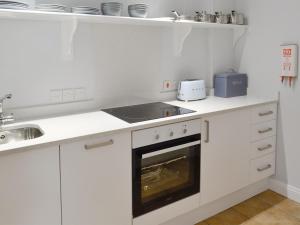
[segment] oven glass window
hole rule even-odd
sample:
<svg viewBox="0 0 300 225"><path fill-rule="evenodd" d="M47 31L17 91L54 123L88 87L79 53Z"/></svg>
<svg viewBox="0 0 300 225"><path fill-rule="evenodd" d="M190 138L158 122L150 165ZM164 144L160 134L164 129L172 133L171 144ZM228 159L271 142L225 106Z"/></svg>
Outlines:
<svg viewBox="0 0 300 225"><path fill-rule="evenodd" d="M188 137L178 141L179 143L165 143L148 146L133 150L133 216L136 217L187 197L200 192L200 143L194 143L200 141L200 136L196 135L192 137Z"/></svg>
<svg viewBox="0 0 300 225"><path fill-rule="evenodd" d="M177 191L189 186L194 182L193 178L194 174L193 166L191 164L192 160L191 159L192 155L188 147L180 150L162 154L147 158L142 159L141 180L141 195L142 203L144 204L153 200Z"/></svg>

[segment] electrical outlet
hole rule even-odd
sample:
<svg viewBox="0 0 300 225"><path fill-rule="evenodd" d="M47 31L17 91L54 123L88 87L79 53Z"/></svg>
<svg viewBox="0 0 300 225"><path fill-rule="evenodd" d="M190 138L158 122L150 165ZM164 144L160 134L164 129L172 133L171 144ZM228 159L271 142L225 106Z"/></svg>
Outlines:
<svg viewBox="0 0 300 225"><path fill-rule="evenodd" d="M61 103L63 100L63 94L62 89L54 89L50 90L50 99L51 103Z"/></svg>
<svg viewBox="0 0 300 225"><path fill-rule="evenodd" d="M75 93L74 89L63 89L63 102L73 102L75 98Z"/></svg>
<svg viewBox="0 0 300 225"><path fill-rule="evenodd" d="M78 101L85 100L86 100L87 96L86 98L87 94L86 93L86 88L77 88L75 89L74 90L74 100Z"/></svg>
<svg viewBox="0 0 300 225"><path fill-rule="evenodd" d="M165 92L169 92L176 91L177 89L177 82L173 80L167 80L163 81L163 90L161 91Z"/></svg>

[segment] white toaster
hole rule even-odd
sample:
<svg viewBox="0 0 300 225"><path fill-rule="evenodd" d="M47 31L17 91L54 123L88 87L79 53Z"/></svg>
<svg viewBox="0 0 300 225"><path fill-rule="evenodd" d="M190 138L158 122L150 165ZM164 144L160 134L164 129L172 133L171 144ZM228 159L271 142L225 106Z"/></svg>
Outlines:
<svg viewBox="0 0 300 225"><path fill-rule="evenodd" d="M204 99L206 98L206 92L205 81L203 80L185 80L180 82L179 82L177 98L180 100L185 101L192 101Z"/></svg>

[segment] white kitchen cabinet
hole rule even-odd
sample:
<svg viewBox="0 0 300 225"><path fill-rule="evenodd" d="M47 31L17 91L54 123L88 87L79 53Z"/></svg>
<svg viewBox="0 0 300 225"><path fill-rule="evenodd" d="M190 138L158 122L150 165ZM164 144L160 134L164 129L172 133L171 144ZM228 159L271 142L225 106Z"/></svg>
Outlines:
<svg viewBox="0 0 300 225"><path fill-rule="evenodd" d="M202 136L201 175L201 204L204 204L213 201L233 192L248 185L249 184L250 162L251 151L250 140L250 121L251 115L250 110L244 109L246 110L240 110L228 112L203 118Z"/></svg>
<svg viewBox="0 0 300 225"><path fill-rule="evenodd" d="M62 196L62 225L128 225L132 224L131 165L131 133L121 133L116 135L96 137L73 143L65 144L61 145L61 162Z"/></svg>
<svg viewBox="0 0 300 225"><path fill-rule="evenodd" d="M272 175L275 173L275 153L271 153L263 157L261 157L251 161L251 182L256 182Z"/></svg>
<svg viewBox="0 0 300 225"><path fill-rule="evenodd" d="M273 103L273 104L264 105L259 107L254 108L252 111L252 124L251 128L252 138L252 149L251 172L251 182L253 183L266 178L270 176L275 174L276 142L277 116L277 104Z"/></svg>
<svg viewBox="0 0 300 225"><path fill-rule="evenodd" d="M271 137L257 141L258 142L253 142L251 145L251 158L254 159L261 157L268 154L272 153L276 151L276 136L272 136L274 137Z"/></svg>
<svg viewBox="0 0 300 225"><path fill-rule="evenodd" d="M61 225L60 190L59 154L59 146L45 148L32 150L19 150L16 152L4 152L0 153L0 225Z"/></svg>
<svg viewBox="0 0 300 225"><path fill-rule="evenodd" d="M266 138L275 136L276 134L276 120L270 120L272 121L268 121L252 125L252 141L255 142Z"/></svg>
<svg viewBox="0 0 300 225"><path fill-rule="evenodd" d="M277 104L275 103L270 103L272 104L267 104L256 107L255 106L252 110L251 121L253 124L258 123L264 122L272 120L276 120L277 116Z"/></svg>

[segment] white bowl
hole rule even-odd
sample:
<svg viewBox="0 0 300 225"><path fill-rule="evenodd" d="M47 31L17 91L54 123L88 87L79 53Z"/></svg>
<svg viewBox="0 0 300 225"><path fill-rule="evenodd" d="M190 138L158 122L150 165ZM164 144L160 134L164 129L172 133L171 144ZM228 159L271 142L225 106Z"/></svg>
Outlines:
<svg viewBox="0 0 300 225"><path fill-rule="evenodd" d="M128 8L128 12L129 16L134 17L143 18L147 17L148 10L148 6L144 4L135 4L133 5L129 5Z"/></svg>
<svg viewBox="0 0 300 225"><path fill-rule="evenodd" d="M101 6L101 10L104 16L105 15L115 16L119 16L121 15L121 11L122 5L121 3L114 2L110 2L108 3L102 3Z"/></svg>

